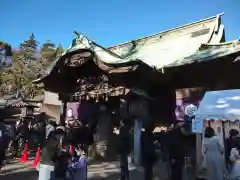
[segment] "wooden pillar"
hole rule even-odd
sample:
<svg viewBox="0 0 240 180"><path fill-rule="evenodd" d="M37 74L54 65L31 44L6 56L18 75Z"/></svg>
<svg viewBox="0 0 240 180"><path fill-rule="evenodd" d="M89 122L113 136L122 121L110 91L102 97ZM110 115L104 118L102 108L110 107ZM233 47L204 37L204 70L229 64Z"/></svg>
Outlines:
<svg viewBox="0 0 240 180"><path fill-rule="evenodd" d="M196 177L198 177L198 174L201 170L201 165L203 158L202 139L202 134L197 133L196 136Z"/></svg>
<svg viewBox="0 0 240 180"><path fill-rule="evenodd" d="M96 152L97 157L102 158L100 159L106 160L108 157L108 148L109 140L110 140L112 136L111 137L112 130L113 128L111 119L109 114L108 111L104 111L106 112L102 112L98 118L98 125L96 137Z"/></svg>
<svg viewBox="0 0 240 180"><path fill-rule="evenodd" d="M148 117L148 105L147 100L139 96L135 96L135 97L130 100L129 99L128 108L128 112L130 117L134 117L134 150L133 148L134 155L133 153L134 160L134 164L138 166L141 164L141 148L142 150L141 143L141 132L143 125L144 121L146 121Z"/></svg>
<svg viewBox="0 0 240 180"><path fill-rule="evenodd" d="M141 162L141 137L142 121L139 119L135 119L134 124L134 152L133 150L134 154L134 163L136 166L140 166Z"/></svg>

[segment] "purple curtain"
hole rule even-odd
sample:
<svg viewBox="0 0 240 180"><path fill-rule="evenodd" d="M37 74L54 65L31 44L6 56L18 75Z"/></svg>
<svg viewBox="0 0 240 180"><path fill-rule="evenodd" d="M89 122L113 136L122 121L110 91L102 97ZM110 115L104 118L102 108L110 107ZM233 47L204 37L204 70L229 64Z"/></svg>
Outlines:
<svg viewBox="0 0 240 180"><path fill-rule="evenodd" d="M94 104L90 102L86 101L87 102L80 102L82 103L76 102L67 103L67 112L70 109L72 109L73 116L72 118L66 117L67 121L68 120L73 118L78 119L84 122L85 122L93 116L97 110L97 106Z"/></svg>

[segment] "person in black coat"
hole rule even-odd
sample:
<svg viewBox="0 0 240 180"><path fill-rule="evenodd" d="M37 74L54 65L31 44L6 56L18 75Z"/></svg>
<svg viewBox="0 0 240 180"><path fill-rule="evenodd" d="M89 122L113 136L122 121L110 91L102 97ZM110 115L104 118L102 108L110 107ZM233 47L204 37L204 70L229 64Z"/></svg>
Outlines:
<svg viewBox="0 0 240 180"><path fill-rule="evenodd" d="M121 120L120 124L119 133L118 153L119 153L120 157L121 178L119 179L124 180L129 180L129 175L128 158L128 154L130 153L131 149L131 141L130 134L131 124L130 119L123 119L125 120Z"/></svg>
<svg viewBox="0 0 240 180"><path fill-rule="evenodd" d="M1 169L1 168L6 157L6 151L8 147L9 138L7 134L5 125L4 124L3 120L0 120L0 171Z"/></svg>
<svg viewBox="0 0 240 180"><path fill-rule="evenodd" d="M142 132L141 140L142 152L142 164L144 168L144 180L152 180L153 178L153 168L154 164L157 160L158 159L156 153L155 144L154 146L155 138L153 132L153 127L151 126L149 126L144 129L146 130Z"/></svg>
<svg viewBox="0 0 240 180"><path fill-rule="evenodd" d="M239 133L238 131L234 129L230 129L229 134L229 138L226 139L226 157L227 167L230 168L231 168L232 164L232 163L229 158L232 147L233 148L235 141L236 137L240 134Z"/></svg>
<svg viewBox="0 0 240 180"><path fill-rule="evenodd" d="M184 164L185 151L184 146L185 138L184 131L184 127L181 125L177 123L173 129L168 132L168 136L167 134L169 140L167 144L170 157L169 156L170 161L171 173L171 180L182 180L182 168Z"/></svg>

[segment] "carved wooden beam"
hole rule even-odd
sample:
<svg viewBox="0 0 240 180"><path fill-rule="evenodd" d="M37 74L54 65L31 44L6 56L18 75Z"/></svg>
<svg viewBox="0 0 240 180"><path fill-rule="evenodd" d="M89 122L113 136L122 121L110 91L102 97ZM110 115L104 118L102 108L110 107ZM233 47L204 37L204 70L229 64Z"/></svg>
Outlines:
<svg viewBox="0 0 240 180"><path fill-rule="evenodd" d="M84 91L75 93L72 97L72 100L75 101L88 100L93 99L97 102L102 101L100 100L107 101L108 101L109 97L123 96L127 94L130 90L122 86L118 86L118 87L107 88L99 89L95 89L88 91Z"/></svg>

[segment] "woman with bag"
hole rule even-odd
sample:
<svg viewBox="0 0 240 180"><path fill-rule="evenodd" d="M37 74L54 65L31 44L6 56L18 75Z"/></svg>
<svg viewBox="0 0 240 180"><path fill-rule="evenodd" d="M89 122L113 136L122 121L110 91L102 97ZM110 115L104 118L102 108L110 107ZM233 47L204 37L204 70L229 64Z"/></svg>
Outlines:
<svg viewBox="0 0 240 180"><path fill-rule="evenodd" d="M214 129L210 127L207 127L205 130L205 136L203 144L203 152L205 157L207 173L207 180L223 180L224 178L225 169L224 162L224 148L223 143L221 139L215 135Z"/></svg>

